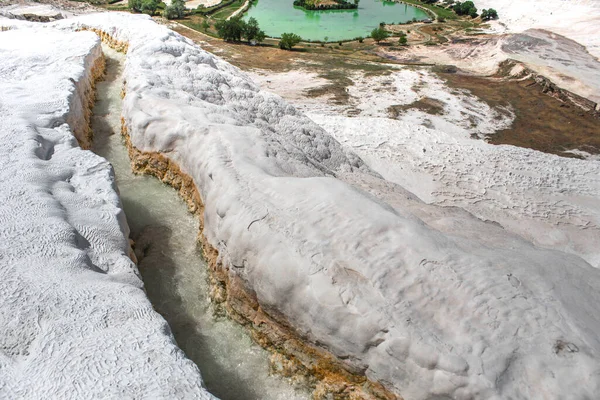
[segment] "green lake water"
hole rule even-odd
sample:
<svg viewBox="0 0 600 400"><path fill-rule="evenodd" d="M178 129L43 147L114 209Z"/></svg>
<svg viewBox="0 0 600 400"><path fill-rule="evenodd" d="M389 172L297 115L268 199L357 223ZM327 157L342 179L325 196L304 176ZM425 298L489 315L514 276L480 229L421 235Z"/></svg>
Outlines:
<svg viewBox="0 0 600 400"><path fill-rule="evenodd" d="M331 41L350 39L361 36L365 37L369 36L371 31L379 26L380 22L390 23L406 22L414 18L418 20L430 18L424 11L418 8L405 4L379 0L361 0L358 9L344 10L310 11L293 6L293 0L257 0L245 14L244 19L252 17L256 18L260 26L269 37L280 37L282 33L291 32L298 34L305 40L319 40L323 41L326 36Z"/></svg>

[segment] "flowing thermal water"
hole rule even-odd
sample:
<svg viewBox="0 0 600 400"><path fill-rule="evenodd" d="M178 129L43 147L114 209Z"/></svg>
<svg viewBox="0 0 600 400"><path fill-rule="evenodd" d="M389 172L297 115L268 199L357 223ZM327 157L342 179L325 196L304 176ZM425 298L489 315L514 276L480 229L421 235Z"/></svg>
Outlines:
<svg viewBox="0 0 600 400"><path fill-rule="evenodd" d="M136 247L145 251L139 265L148 296L154 307L168 322L179 345L190 359L198 365L208 390L223 400L282 399L308 399L308 391L293 386L283 378L269 374L268 353L253 342L243 328L225 317L215 315L208 296L207 269L196 241L199 222L188 212L185 204L178 196L175 190L152 177L133 174L126 148L120 134L122 70L125 56L103 45L107 68L105 80L97 84L97 101L93 111L92 126L94 133L94 152L106 158L113 165L122 202Z"/></svg>

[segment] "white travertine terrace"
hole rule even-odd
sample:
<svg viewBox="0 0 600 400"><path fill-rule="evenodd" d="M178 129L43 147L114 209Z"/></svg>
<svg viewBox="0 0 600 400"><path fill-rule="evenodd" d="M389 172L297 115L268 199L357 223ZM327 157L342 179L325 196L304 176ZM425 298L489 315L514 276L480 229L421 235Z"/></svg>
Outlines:
<svg viewBox="0 0 600 400"><path fill-rule="evenodd" d="M165 320L155 312L146 296L136 267L129 257L128 228L116 189L112 168L104 159L79 147L76 138L85 139L87 128L85 115L89 110L94 80L101 74L104 63L99 38L91 32L66 32L24 24L29 27L0 33L0 183L0 398L14 399L149 398L212 399L203 387L199 370L177 346Z"/></svg>
<svg viewBox="0 0 600 400"><path fill-rule="evenodd" d="M125 73L124 123L133 145L142 152L161 152L192 177L204 202L204 236L219 253L220 261L256 295L262 309L288 324L305 339L327 349L354 371L358 371L407 399L593 398L600 390L599 331L600 272L578 256L539 248L493 224L486 223L459 209L427 205L397 184L382 179L320 127L277 96L261 91L245 74L147 17L113 13L84 16L52 24L47 30L90 28L105 32L115 40L129 43ZM120 250L124 257L126 245L123 241Z"/></svg>

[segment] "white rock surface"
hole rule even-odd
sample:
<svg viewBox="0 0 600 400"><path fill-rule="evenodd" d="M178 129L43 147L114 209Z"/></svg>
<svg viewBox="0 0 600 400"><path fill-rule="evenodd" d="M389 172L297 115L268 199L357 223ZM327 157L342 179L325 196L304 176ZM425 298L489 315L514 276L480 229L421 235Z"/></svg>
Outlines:
<svg viewBox="0 0 600 400"><path fill-rule="evenodd" d="M143 151L160 151L179 163L194 179L205 202L205 233L224 261L254 289L264 309L284 316L295 328L367 374L408 399L593 398L600 391L599 330L600 273L581 258L558 251L540 249L492 223L485 223L458 208L427 205L397 184L381 179L322 129L277 96L261 91L243 73L146 17L112 13L86 16L52 25L67 30L85 26L98 28L130 44L125 73L127 94L124 100L124 116L134 145ZM374 126L356 124L353 129L365 136L374 134Z"/></svg>
<svg viewBox="0 0 600 400"><path fill-rule="evenodd" d="M4 7L0 7L0 16L24 20L36 20L40 22L47 22L61 19L72 16L75 14L69 11L59 9L49 4L40 4L30 3L28 4L14 4Z"/></svg>
<svg viewBox="0 0 600 400"><path fill-rule="evenodd" d="M600 269L600 164L597 157L574 149L570 152L588 156L587 162L555 156L512 146L495 146L470 137L487 135L509 127L514 117L511 109L493 109L467 91L450 88L429 71L395 66L396 70L389 75L376 77L352 76L353 85L348 88L350 99L347 106L331 105L326 98L302 98L303 88L298 86L293 93L283 82L290 78L287 72L274 77L262 73L253 75L260 83L293 102L345 146L354 151L374 170L388 180L404 187L428 203L464 208L481 219L495 222L542 247L560 250L580 256ZM388 107L395 105L410 106L415 100L432 99L438 102L440 108L432 114L416 108L409 108L391 120Z"/></svg>
<svg viewBox="0 0 600 400"><path fill-rule="evenodd" d="M600 389L600 360L599 271L580 258L557 251L539 249L493 224L482 222L460 209L426 205L396 184L381 179L318 126L276 96L263 92L237 69L198 48L193 43L142 16L103 14L55 24L69 29L83 25L99 28L130 44L125 74L127 94L124 100L124 116L134 145L143 151L160 151L179 163L194 179L206 204L204 233L234 274L239 274L256 293L263 308L282 315L296 328L375 380L380 380L407 399L472 398L593 398ZM359 133L372 135L371 126Z"/></svg>
<svg viewBox="0 0 600 400"><path fill-rule="evenodd" d="M128 229L116 190L112 168L104 159L79 148L67 121L82 123L82 109L86 106L82 94L89 83L91 66L101 54L99 39L91 32L63 32L39 27L28 29L18 29L0 33L0 196L0 398L13 399L152 398L212 399L203 388L198 368L178 349L166 323L153 309L145 294L136 267L128 257Z"/></svg>
<svg viewBox="0 0 600 400"><path fill-rule="evenodd" d="M520 32L533 28L545 29L565 36L587 47L588 51L597 58L600 58L600 0L546 0L542 1L536 0L521 1L515 0L474 0L475 5L479 9L495 8L498 12L500 20L491 22L492 26L501 32Z"/></svg>

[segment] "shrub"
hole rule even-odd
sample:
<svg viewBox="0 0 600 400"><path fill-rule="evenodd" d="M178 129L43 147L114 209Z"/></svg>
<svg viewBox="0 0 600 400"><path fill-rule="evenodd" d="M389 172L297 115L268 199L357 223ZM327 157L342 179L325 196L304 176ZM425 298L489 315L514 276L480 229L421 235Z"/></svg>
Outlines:
<svg viewBox="0 0 600 400"><path fill-rule="evenodd" d="M292 33L283 33L279 42L279 48L282 49L286 50L290 50L302 40L301 37L296 34Z"/></svg>
<svg viewBox="0 0 600 400"><path fill-rule="evenodd" d="M183 18L185 14L185 9L186 11L184 0L172 0L171 4L164 9L163 13L163 17L170 19L178 19Z"/></svg>
<svg viewBox="0 0 600 400"><path fill-rule="evenodd" d="M364 39L363 37L358 37L357 39L359 43L363 43Z"/></svg>
<svg viewBox="0 0 600 400"><path fill-rule="evenodd" d="M407 38L404 34L403 36L400 36L398 43L403 46L407 45Z"/></svg>
<svg viewBox="0 0 600 400"><path fill-rule="evenodd" d="M492 19L497 19L498 17L497 11L495 9L489 8L491 9L483 9L481 15L482 20L486 21Z"/></svg>
<svg viewBox="0 0 600 400"><path fill-rule="evenodd" d="M147 13L145 14L153 15L158 7L158 0L129 0L128 5L131 10L138 12Z"/></svg>
<svg viewBox="0 0 600 400"><path fill-rule="evenodd" d="M374 29L371 33L371 37L378 43L383 40L387 39L389 37L389 33L382 28L380 28L382 27Z"/></svg>

